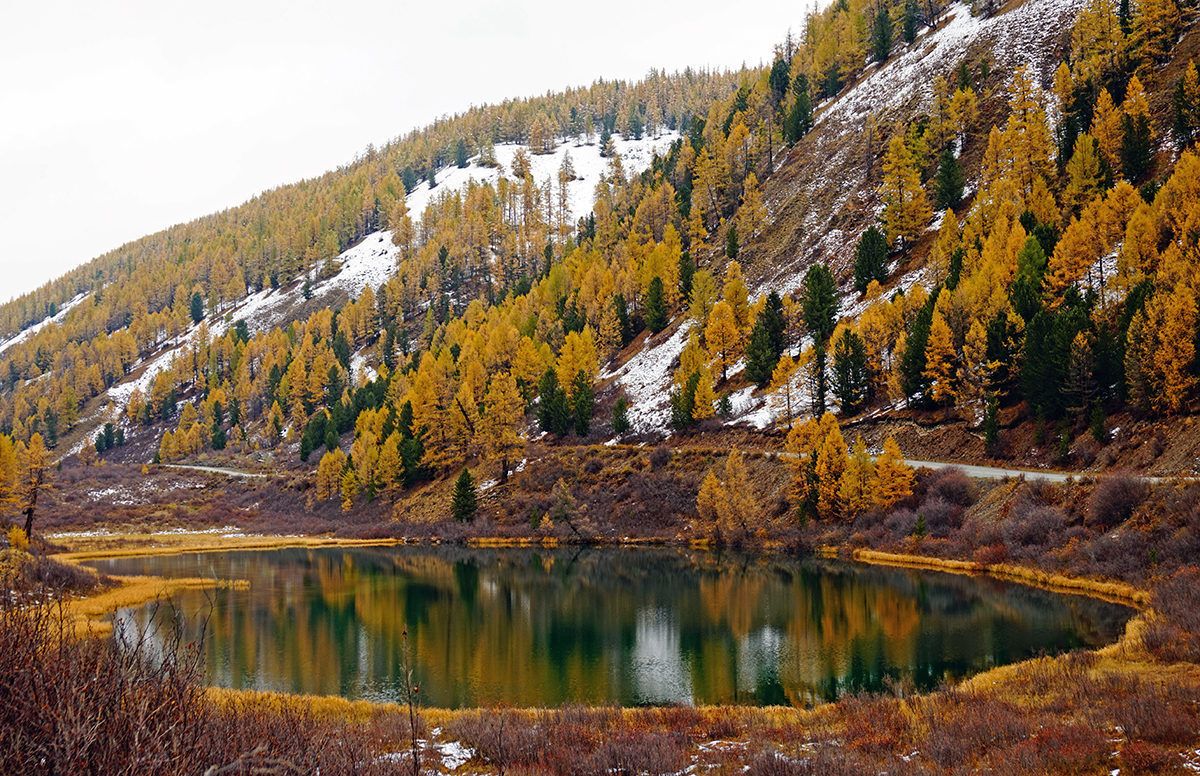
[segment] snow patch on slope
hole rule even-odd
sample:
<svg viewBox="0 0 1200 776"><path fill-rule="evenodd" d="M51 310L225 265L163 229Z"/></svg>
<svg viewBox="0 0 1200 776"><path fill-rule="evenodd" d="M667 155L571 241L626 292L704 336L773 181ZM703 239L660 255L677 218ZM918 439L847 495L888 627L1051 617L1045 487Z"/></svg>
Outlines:
<svg viewBox="0 0 1200 776"><path fill-rule="evenodd" d="M686 343L695 322L689 320L683 323L665 340L645 348L616 370L601 375L602 379L616 378L616 383L624 392L630 403L629 416L634 432L650 432L666 429L670 419L670 401L669 396L672 386L672 369Z"/></svg>
<svg viewBox="0 0 1200 776"><path fill-rule="evenodd" d="M167 341L156 354L134 364L130 372L135 375L109 388L97 410L80 420L80 425L92 425L93 429L63 455L77 454L85 444L91 444L96 431L114 414L119 418L127 407L134 391L138 389L145 398L156 376L170 367L174 359L183 353L199 334L201 327L206 325L211 338L220 337L239 320L244 321L251 335L286 321L295 307L304 302L300 286L289 289L263 289L226 308L215 311L200 324L194 324L181 334ZM336 274L313 285L310 289L314 297L341 291L351 298L356 298L367 286L375 288L385 282L396 266L397 249L391 241L391 231L379 231L371 234L338 256L340 268ZM370 379L375 371L363 362L355 374ZM72 306L82 300L82 295L71 302ZM60 317L69 309L65 305Z"/></svg>
<svg viewBox="0 0 1200 776"><path fill-rule="evenodd" d="M368 287L375 289L387 281L396 268L398 249L391 241L392 231L386 230L369 234L358 243L340 254L336 260L341 267L335 275L310 285L311 296L317 297L341 291L353 299ZM240 320L245 321L251 334L259 332L281 323L292 309L303 301L300 288L288 289L267 289L251 295L231 309L223 312L220 319L210 323L210 330L221 335L231 323Z"/></svg>
<svg viewBox="0 0 1200 776"><path fill-rule="evenodd" d="M864 126L871 117L886 139L895 121L911 119L931 104L933 79L939 75L952 79L956 67L965 60L986 57L992 72L1008 75L1020 64L1030 65L1035 82L1046 83L1057 62L1061 37L1073 22L1084 0L1028 0L1017 7L991 17L972 17L968 4L954 3L946 11L940 27L923 33L912 45L898 47L884 64L866 68L858 81L842 94L819 104L813 131L805 142L807 159L821 160L816 164L792 165L782 184L769 195L768 207L771 213L792 212L798 215L793 231L802 237L774 265L764 287L784 293L797 288L807 266L818 261L828 262L839 275L846 268L859 235L878 211L879 201L873 185L878 182L878 168L861 140Z"/></svg>
<svg viewBox="0 0 1200 776"><path fill-rule="evenodd" d="M583 145L568 142L561 144L550 154L531 154L525 144L508 143L495 146L495 157L500 167L495 168L478 166L479 156L473 157L466 168L451 166L443 168L436 175L437 185L431 190L427 181L423 181L408 194L406 202L413 217L419 219L428 205L441 196L465 189L469 182L496 184L501 176L512 177L512 163L519 149L526 149L533 179L539 186L549 179L557 192L557 176L565 155L570 154L577 179L568 184L568 205L573 219L591 212L596 184L609 168L610 160L600 156L600 144ZM666 131L654 137L647 136L640 139L624 139L615 134L613 138L626 175L638 174L649 167L655 154L664 154L679 136L676 132Z"/></svg>
<svg viewBox="0 0 1200 776"><path fill-rule="evenodd" d="M85 292L78 295L64 304L55 315L47 317L15 334L6 340L0 341L0 353L15 345L32 337L47 325L61 323L70 311L88 297L89 293Z"/></svg>

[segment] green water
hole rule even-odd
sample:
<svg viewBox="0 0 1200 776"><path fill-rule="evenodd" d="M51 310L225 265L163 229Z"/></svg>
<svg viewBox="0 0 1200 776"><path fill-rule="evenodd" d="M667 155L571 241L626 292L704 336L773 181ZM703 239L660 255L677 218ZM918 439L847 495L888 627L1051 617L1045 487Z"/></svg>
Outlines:
<svg viewBox="0 0 1200 776"><path fill-rule="evenodd" d="M811 559L769 558L638 549L477 550L425 546L420 548L294 549L119 559L93 564L108 573L249 579L249 589L181 592L170 606L147 606L119 612L118 626L156 634L177 614L191 638L206 620L205 660L209 682L226 687L326 694L377 700L399 700L403 633L407 627L423 704L442 707L490 705L547 706L568 703L672 704L680 703L815 704L849 691L878 690L899 679L925 690L985 669L1036 655L1113 642L1131 613L1128 609L1076 596L1064 596L993 580Z"/></svg>

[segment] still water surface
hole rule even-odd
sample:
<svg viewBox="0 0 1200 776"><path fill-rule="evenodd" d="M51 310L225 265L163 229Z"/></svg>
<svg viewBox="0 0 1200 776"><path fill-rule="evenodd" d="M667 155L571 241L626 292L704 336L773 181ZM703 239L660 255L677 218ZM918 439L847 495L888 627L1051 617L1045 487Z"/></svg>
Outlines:
<svg viewBox="0 0 1200 776"><path fill-rule="evenodd" d="M442 708L489 705L548 706L569 703L673 704L677 703L816 704L849 691L880 690L891 680L908 681L922 691L991 667L1036 655L1111 642L1118 637L1131 610L1078 596L1060 595L995 580L820 560L623 549L490 550L440 547L290 549L115 559L93 564L107 573L249 579L249 589L180 592L171 607L147 606L119 612L122 627L163 626L177 612L192 637L207 618L206 667L211 684L391 701L400 699L402 634L407 627L423 704Z"/></svg>

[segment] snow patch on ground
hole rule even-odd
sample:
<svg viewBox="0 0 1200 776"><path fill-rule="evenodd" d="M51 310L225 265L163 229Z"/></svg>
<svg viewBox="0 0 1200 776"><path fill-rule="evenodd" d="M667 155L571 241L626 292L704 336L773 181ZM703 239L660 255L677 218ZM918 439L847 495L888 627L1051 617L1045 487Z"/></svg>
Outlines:
<svg viewBox="0 0 1200 776"><path fill-rule="evenodd" d="M695 323L690 320L683 323L666 339L643 349L617 370L601 375L602 379L616 377L616 383L624 392L630 403L629 416L633 430L639 432L648 432L666 429L670 419L670 404L669 395L672 387L673 367L684 347Z"/></svg>
<svg viewBox="0 0 1200 776"><path fill-rule="evenodd" d="M312 282L310 286L310 295L317 297L342 292L353 299L369 287L374 290L386 282L396 269L398 249L391 241L391 230L381 230L367 235L359 242L336 257L339 267L338 272L330 277ZM210 331L219 336L233 323L240 320L245 322L250 333L257 333L283 322L294 308L303 302L302 286L286 290L268 288L248 296L230 309L222 312L220 318L210 322Z"/></svg>
<svg viewBox="0 0 1200 776"><path fill-rule="evenodd" d="M69 312L90 295L86 292L78 295L63 305L55 315L48 317L22 330L6 340L0 341L0 353L15 345L32 337L47 325L61 323Z"/></svg>
<svg viewBox="0 0 1200 776"><path fill-rule="evenodd" d="M954 3L947 8L940 27L924 32L912 45L898 45L886 63L866 68L855 83L839 96L819 103L808 155L820 163L804 167L771 194L767 207L772 213L787 209L799 210L798 234L804 235L787 261L780 262L775 272L757 292L758 296L774 290L783 294L799 287L807 267L817 261L826 261L839 273L844 270L859 236L878 211L880 201L873 188L881 174L872 160L870 170L862 142L856 141L871 118L887 140L895 121L910 118L931 104L933 79L939 75L952 79L958 65L969 57L986 57L993 72L1009 74L1019 65L1027 63L1036 82L1046 84L1058 62L1059 37L1073 22L1084 0L1029 0L1015 8L990 17L973 17L968 4ZM974 188L974 181L968 181L968 191Z"/></svg>
<svg viewBox="0 0 1200 776"><path fill-rule="evenodd" d="M475 750L457 741L444 742L428 741L417 739L416 744L418 749L423 752L431 750L438 756L442 768L448 771L454 771L466 764L475 757ZM377 762L399 765L412 762L412 753L408 751L384 753L377 758ZM431 737L439 736L441 732L441 727L430 730Z"/></svg>
<svg viewBox="0 0 1200 776"><path fill-rule="evenodd" d="M186 331L166 342L156 354L134 365L131 371L137 375L108 388L107 399L98 411L81 420L81 424L95 424L94 428L63 455L77 454L85 444L91 444L95 433L105 420L107 405L111 405L119 415L127 406L134 390L139 390L146 397L156 376L170 367L175 357L182 354L198 335L202 326L207 325L210 338L220 337L237 321L244 321L252 335L282 322L296 306L303 302L300 287L289 290L268 288L252 294L222 310L216 311L199 324L192 325ZM314 297L340 291L354 299L368 287L375 288L384 283L395 269L397 250L391 240L391 232L386 230L373 233L339 255L340 269L335 275L312 285L311 291ZM361 361L359 374L371 380L376 371Z"/></svg>
<svg viewBox="0 0 1200 776"><path fill-rule="evenodd" d="M351 382L355 385L360 385L374 380L378 375L377 369L368 362L367 355L363 350L352 355L351 359L350 368Z"/></svg>
<svg viewBox="0 0 1200 776"><path fill-rule="evenodd" d="M422 181L407 196L406 201L413 219L420 219L428 205L439 197L465 189L469 182L496 184L501 176L512 177L512 163L519 149L526 149L533 179L539 186L549 179L557 198L558 172L565 156L569 153L577 178L568 185L568 205L572 220L591 212L596 184L609 168L610 160L601 156L599 143L588 145L564 142L550 154L531 154L526 144L508 143L495 146L495 156L499 167L479 167L479 156L473 157L464 169L453 166L443 168L436 173L437 185L431 190L427 181ZM664 154L679 136L676 132L665 131L654 137L646 136L639 140L612 135L627 177L649 168L655 154Z"/></svg>
<svg viewBox="0 0 1200 776"><path fill-rule="evenodd" d="M384 230L367 235L362 241L342 253L338 258L341 266L337 274L314 285L312 289L314 296L337 290L343 291L353 299L368 287L375 289L387 281L396 269L398 249L391 241L392 231Z"/></svg>

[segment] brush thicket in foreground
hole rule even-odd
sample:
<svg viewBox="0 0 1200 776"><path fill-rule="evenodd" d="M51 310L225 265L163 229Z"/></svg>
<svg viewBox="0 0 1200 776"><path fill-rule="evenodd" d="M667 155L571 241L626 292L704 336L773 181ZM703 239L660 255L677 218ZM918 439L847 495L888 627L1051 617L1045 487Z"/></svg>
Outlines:
<svg viewBox="0 0 1200 776"><path fill-rule="evenodd" d="M1124 774L1182 769L1200 742L1200 620L1200 572L1189 569L1158 588L1153 612L1135 621L1123 642L1103 650L1035 660L982 675L958 688L914 696L899 687L887 696L853 697L818 709L694 708L431 711L418 725L424 772L444 771L443 748L452 742L471 751L474 772L568 774L677 772L691 765L715 766L714 773L788 774L931 773L1101 773L1119 767ZM19 607L10 601L0 604L0 773L363 773L409 771L411 735L406 709L378 706L365 713L339 714L336 703L265 694L209 693L204 689L199 644L172 641L161 651L119 632L108 638L75 639L63 607L53 602Z"/></svg>

